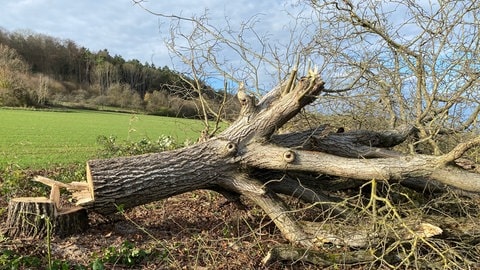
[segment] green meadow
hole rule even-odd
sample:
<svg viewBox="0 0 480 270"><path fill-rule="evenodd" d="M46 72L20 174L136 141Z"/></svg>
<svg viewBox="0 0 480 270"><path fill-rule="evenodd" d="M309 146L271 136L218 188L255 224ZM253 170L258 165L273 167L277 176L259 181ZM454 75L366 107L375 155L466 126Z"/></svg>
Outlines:
<svg viewBox="0 0 480 270"><path fill-rule="evenodd" d="M70 110L60 111L5 109L0 109L0 169L11 164L23 168L41 168L58 165L78 164L97 157L100 147L97 143L97 136L116 136L118 143L125 140L137 141L143 138L154 140L163 135L171 136L179 143L189 140L196 140L202 128L202 122L195 120L164 117L148 115L82 110Z"/></svg>

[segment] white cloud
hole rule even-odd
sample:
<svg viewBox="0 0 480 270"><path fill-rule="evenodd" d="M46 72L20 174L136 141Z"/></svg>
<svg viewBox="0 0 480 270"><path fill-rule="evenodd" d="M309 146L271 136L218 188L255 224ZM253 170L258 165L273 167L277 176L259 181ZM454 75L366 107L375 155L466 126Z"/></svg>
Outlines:
<svg viewBox="0 0 480 270"><path fill-rule="evenodd" d="M15 31L21 29L30 29L36 33L49 35L57 38L73 40L77 45L86 47L92 51L108 49L111 55L120 55L126 59L137 59L141 62L152 62L157 66L173 66L169 53L162 41L168 33L169 21L153 15L144 10L130 0L86 0L76 1L54 0L0 0L0 26L10 31ZM168 15L173 14L187 17L203 15L206 10L211 24L218 24L219 29L223 27L227 19L232 27L239 27L240 23L256 15L259 21L256 25L256 29L262 37L268 33L273 40L285 38L284 27L290 19L286 17L285 9L289 8L288 1L268 0L263 1L241 0L227 2L219 0L202 0L198 1L184 0L174 1L146 1L142 4L151 11ZM241 61L232 61L231 63L241 63Z"/></svg>

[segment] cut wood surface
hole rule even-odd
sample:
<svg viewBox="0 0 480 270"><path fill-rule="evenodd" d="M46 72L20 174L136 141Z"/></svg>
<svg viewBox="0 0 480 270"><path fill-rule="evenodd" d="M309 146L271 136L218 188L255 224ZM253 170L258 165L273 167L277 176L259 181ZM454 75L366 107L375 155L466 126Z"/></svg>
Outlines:
<svg viewBox="0 0 480 270"><path fill-rule="evenodd" d="M50 198L42 197L24 197L12 198L9 203L7 217L7 229L6 234L13 238L41 238L54 235L62 237L85 231L88 227L88 215L85 208L78 206L62 206L60 200L60 188L65 188L71 190L78 190L78 185L67 184L60 182L41 176L37 176L33 180L47 185L51 187Z"/></svg>

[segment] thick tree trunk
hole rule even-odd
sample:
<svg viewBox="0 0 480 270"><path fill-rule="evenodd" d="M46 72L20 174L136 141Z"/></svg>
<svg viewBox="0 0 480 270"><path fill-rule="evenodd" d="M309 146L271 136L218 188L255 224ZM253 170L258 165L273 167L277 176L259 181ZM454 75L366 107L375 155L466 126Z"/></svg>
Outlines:
<svg viewBox="0 0 480 270"><path fill-rule="evenodd" d="M305 235L293 219L282 202L259 181L250 177L244 160L252 146L266 144L272 134L306 105L315 99L317 94L323 89L323 82L313 73L311 77L302 79L295 88L290 84L277 88L264 97L258 104L254 104L254 98L247 95L241 90L238 95L242 108L241 115L238 120L218 136L202 143L174 151L137 156L99 160L92 160L87 163L87 178L90 194L72 194L79 199L79 204L92 210L104 214L111 214L121 209L126 209L189 191L206 188L244 195L252 200L264 209L281 230L286 238L293 242L306 246L313 246L312 237ZM288 154L283 154L281 164L289 159Z"/></svg>
<svg viewBox="0 0 480 270"><path fill-rule="evenodd" d="M19 198L14 198L9 202L8 211L8 216L6 224L7 226L7 235L13 238L25 237L40 238L48 234L48 228L52 228L56 210L53 202L47 198L41 197L21 197Z"/></svg>
<svg viewBox="0 0 480 270"><path fill-rule="evenodd" d="M228 145L220 140L213 140L208 143L204 143L173 151L130 157L115 158L104 160L92 160L87 163L87 179L93 196L88 203L81 203L92 210L102 214L111 214L116 212L118 207L125 209L166 198L189 191L214 187L219 181L219 176L227 177L234 167L228 164Z"/></svg>

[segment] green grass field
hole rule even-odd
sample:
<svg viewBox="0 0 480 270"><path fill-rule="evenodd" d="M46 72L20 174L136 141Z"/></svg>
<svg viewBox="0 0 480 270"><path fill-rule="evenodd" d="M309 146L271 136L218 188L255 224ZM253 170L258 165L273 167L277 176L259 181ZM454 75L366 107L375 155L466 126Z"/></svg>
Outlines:
<svg viewBox="0 0 480 270"><path fill-rule="evenodd" d="M116 136L118 141L128 140L137 141L143 138L155 140L162 135L172 136L178 143L182 143L186 140L196 140L202 127L201 121L146 115L80 110L56 111L41 111L9 109L0 109L0 168L13 164L23 168L41 168L56 165L63 165L83 163L90 159L95 158L100 147L97 143L97 137L101 135L106 136Z"/></svg>

